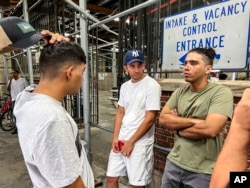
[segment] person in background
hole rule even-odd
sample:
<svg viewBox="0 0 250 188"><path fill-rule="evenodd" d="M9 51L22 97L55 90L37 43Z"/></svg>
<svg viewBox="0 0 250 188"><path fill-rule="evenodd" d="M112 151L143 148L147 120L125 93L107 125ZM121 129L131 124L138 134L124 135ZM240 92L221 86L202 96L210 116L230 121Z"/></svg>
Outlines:
<svg viewBox="0 0 250 188"><path fill-rule="evenodd" d="M160 109L160 103L161 89L159 84L152 78L144 74L144 70L146 65L142 51L134 49L135 50L130 50L125 54L124 69L130 75L131 79L122 85L120 91L120 96L118 102L118 107L114 123L114 132L112 144L112 149L110 153L107 172L107 181L106 188L117 188L119 177L128 175L129 182L134 187L140 188L144 187L150 183L152 179L153 163L154 124L157 114Z"/></svg>
<svg viewBox="0 0 250 188"><path fill-rule="evenodd" d="M12 75L8 83L7 89L9 92L11 96L12 102L12 108L14 108L16 98L19 93L25 89L28 85L28 83L26 79L22 77L20 77L19 70L15 69L17 70L13 70ZM17 134L17 128L15 128L13 132L10 134Z"/></svg>
<svg viewBox="0 0 250 188"><path fill-rule="evenodd" d="M61 187L94 188L94 180L93 173L87 158L84 147L81 142L78 130L78 126L70 115L61 104L66 95L74 95L80 92L80 88L83 80L83 75L86 65L86 57L84 52L80 46L74 42L60 42L46 47L42 50L39 61L40 79L38 85L32 85L28 87L17 96L14 112L16 118L16 123L18 130L18 136L25 163L34 187L44 187L48 188L57 187Z"/></svg>
<svg viewBox="0 0 250 188"><path fill-rule="evenodd" d="M16 98L18 94L28 86L28 83L26 79L22 77L20 77L20 73L19 70L15 69L17 70L13 70L12 75L8 83L7 89L10 93L11 94L12 102L15 103Z"/></svg>
<svg viewBox="0 0 250 188"><path fill-rule="evenodd" d="M233 117L228 134L227 136L221 152L217 160L212 176L210 184L210 188L226 188L229 184L230 176L230 172L242 172L247 171L248 165L248 150L250 143L250 102L249 104L250 98L250 89L246 89L244 92L240 101L237 105L235 109Z"/></svg>
<svg viewBox="0 0 250 188"><path fill-rule="evenodd" d="M190 83L176 90L175 90L163 108L160 114L159 121L160 125L176 132L175 136L174 145L170 153L168 154L165 168L162 180L162 188L192 187L193 188L208 188L212 172L219 153L222 147L223 137L221 133L228 119L231 119L233 111L233 96L231 91L228 87L211 82L208 81L208 77L212 69L214 58L216 54L213 48L194 48L188 52L184 63L183 74L185 81Z"/></svg>

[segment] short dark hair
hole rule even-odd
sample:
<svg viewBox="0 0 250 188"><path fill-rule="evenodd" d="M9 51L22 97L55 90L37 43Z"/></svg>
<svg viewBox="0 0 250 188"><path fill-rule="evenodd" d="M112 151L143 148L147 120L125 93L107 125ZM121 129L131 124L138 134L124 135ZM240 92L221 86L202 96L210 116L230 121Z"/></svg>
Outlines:
<svg viewBox="0 0 250 188"><path fill-rule="evenodd" d="M18 75L20 73L18 69L14 69L13 72L16 72Z"/></svg>
<svg viewBox="0 0 250 188"><path fill-rule="evenodd" d="M205 60L208 65L213 65L213 61L215 57L216 53L214 49L210 47L206 47L208 48L195 48L189 51L188 54L191 52L195 52L202 55L203 56Z"/></svg>
<svg viewBox="0 0 250 188"><path fill-rule="evenodd" d="M49 45L42 50L41 53L39 60L39 63L41 76L46 76L44 75L51 77L51 78L56 77L61 67L70 63L77 64L82 64L82 63L86 64L86 57L84 52L82 48L77 43L73 42L60 42L52 45Z"/></svg>

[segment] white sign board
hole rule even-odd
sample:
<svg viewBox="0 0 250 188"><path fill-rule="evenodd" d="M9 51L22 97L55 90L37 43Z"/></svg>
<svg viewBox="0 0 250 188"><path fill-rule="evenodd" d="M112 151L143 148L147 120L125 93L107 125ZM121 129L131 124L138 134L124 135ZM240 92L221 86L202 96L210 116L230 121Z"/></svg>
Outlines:
<svg viewBox="0 0 250 188"><path fill-rule="evenodd" d="M184 64L185 56L189 50L198 47L211 47L215 49L216 53L213 69L246 69L248 52L249 32L250 0L231 0L208 6L165 18L163 28L163 35L162 70L177 70Z"/></svg>

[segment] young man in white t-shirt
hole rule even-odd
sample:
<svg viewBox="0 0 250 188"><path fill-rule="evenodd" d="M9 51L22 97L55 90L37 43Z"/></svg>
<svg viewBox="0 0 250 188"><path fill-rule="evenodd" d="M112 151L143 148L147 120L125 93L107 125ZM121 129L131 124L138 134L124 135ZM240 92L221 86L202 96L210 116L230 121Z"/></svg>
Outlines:
<svg viewBox="0 0 250 188"><path fill-rule="evenodd" d="M28 85L28 83L25 78L21 77L20 78L19 70L13 70L12 75L12 77L10 79L8 83L7 90L10 92L13 103L15 101L18 94L25 89Z"/></svg>
<svg viewBox="0 0 250 188"><path fill-rule="evenodd" d="M86 57L84 52L80 46L73 42L61 42L47 47L42 50L39 61L40 69L40 79L38 85L32 85L28 87L18 95L14 110L18 132L18 136L25 163L34 187L50 188L61 187L94 188L94 176L78 133L78 128L74 120L61 104L66 95L74 95L79 93L82 84L84 71L86 67Z"/></svg>
<svg viewBox="0 0 250 188"><path fill-rule="evenodd" d="M12 77L10 79L8 83L7 90L10 92L12 101L12 108L14 108L16 98L19 93L25 89L28 85L28 83L25 78L21 77L20 78L19 70L15 69L17 70L13 70L12 75ZM13 132L10 134L17 134L17 128L15 128Z"/></svg>
<svg viewBox="0 0 250 188"><path fill-rule="evenodd" d="M120 91L120 96L118 102L118 108L115 119L114 126L114 132L112 144L112 148L109 159L107 174L107 181L106 188L117 188L119 177L127 175L130 183L133 187L141 188L146 186L152 181L153 161L154 126L155 119L160 108L160 103L161 89L159 84L152 78L144 74L145 65L144 58L142 51L138 50L130 50L125 54L124 67L125 71L130 75L131 79L122 85Z"/></svg>

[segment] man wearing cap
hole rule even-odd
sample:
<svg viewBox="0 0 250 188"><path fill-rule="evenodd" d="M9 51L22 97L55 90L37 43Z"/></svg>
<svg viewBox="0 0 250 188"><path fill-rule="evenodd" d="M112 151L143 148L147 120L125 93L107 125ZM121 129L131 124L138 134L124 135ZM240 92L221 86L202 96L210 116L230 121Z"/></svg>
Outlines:
<svg viewBox="0 0 250 188"><path fill-rule="evenodd" d="M153 79L147 75L144 74L145 65L144 58L142 51L138 50L130 50L125 54L124 63L124 70L130 75L131 79L122 85L120 91L120 96L118 102L118 108L114 123L114 132L112 144L112 148L110 153L107 174L107 188L118 188L118 181L120 176L128 176L130 184L134 187L144 187L150 183L152 179L153 161L154 124L157 114L160 109L160 103L161 89L159 84Z"/></svg>
<svg viewBox="0 0 250 188"><path fill-rule="evenodd" d="M36 32L36 31L29 23L22 19L18 17L12 16L8 17L2 18L0 20L0 53L4 53L8 52L17 48L26 48L31 46L35 44L39 41L43 39L46 43L48 43L52 44L56 42L67 41L69 41L69 39L57 33L53 33L47 30L43 30L40 34Z"/></svg>

